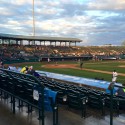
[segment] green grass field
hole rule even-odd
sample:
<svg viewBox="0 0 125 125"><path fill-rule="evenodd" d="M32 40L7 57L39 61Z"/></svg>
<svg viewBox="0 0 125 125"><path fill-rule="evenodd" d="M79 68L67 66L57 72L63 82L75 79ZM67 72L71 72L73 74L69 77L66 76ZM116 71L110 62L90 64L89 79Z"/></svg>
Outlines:
<svg viewBox="0 0 125 125"><path fill-rule="evenodd" d="M33 66L35 70L41 70L51 72L57 73L70 75L75 76L90 78L94 78L93 79L97 77L98 78L102 78L106 81L111 81L112 77L112 75L111 74L101 73L99 72L85 71L84 68L89 69L99 70L113 72L114 68L118 73L124 73L125 71L125 61L100 61L96 62L92 61L85 61L83 65L83 70L78 69L64 68L55 68L53 69L49 68L45 68L44 65L48 63L46 62L40 62L32 63L13 64L16 65L20 67L26 66L24 65L30 66L32 65ZM124 84L125 82L125 76L120 76L119 74L117 81L118 82ZM77 62L58 62L58 64L66 64L70 65L73 64L77 64L77 67L79 67L79 63ZM54 64L54 62L50 62L50 64Z"/></svg>

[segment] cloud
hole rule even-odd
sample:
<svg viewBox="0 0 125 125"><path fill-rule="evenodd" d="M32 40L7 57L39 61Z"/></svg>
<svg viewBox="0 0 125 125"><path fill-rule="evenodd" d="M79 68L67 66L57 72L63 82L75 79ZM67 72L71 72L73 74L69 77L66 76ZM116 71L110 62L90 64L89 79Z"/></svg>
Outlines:
<svg viewBox="0 0 125 125"><path fill-rule="evenodd" d="M92 1L88 3L88 8L95 10L120 10L125 9L125 1L123 0L114 0L116 1L112 0L93 0L95 1L91 0Z"/></svg>
<svg viewBox="0 0 125 125"><path fill-rule="evenodd" d="M124 22L125 18L125 1L123 0L68 0L34 0L35 20L36 31L36 35L41 35L63 37L74 37L79 38L83 40L82 45L95 45L107 43L120 44L121 40L123 41L124 37L124 32L125 26ZM10 1L5 0L1 0L0 3L0 11L2 12L0 18L0 32L3 33L12 33L22 35L27 35L32 34L33 30L33 14L32 16L33 11L32 9L33 5L33 1L31 0L8 0Z"/></svg>
<svg viewBox="0 0 125 125"><path fill-rule="evenodd" d="M32 4L32 0L9 0L9 1L10 4L18 6L26 4ZM8 3L8 2L4 2L7 3ZM2 0L2 1L3 1L4 0Z"/></svg>
<svg viewBox="0 0 125 125"><path fill-rule="evenodd" d="M4 16L8 16L12 15L12 11L7 9L8 8L0 7L0 10L1 14L0 15L2 16L6 15ZM2 18L1 16L0 18Z"/></svg>

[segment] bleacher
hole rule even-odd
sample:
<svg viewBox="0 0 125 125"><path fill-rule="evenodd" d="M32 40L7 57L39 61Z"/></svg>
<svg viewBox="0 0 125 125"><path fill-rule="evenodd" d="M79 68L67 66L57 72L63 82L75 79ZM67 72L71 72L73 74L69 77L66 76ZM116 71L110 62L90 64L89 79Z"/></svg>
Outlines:
<svg viewBox="0 0 125 125"><path fill-rule="evenodd" d="M101 115L105 115L105 111L109 110L110 108L110 104L111 102L110 97L110 93L107 93L103 91L97 90L91 88L85 87L84 86L80 87L78 85L70 84L64 82L60 82L55 80L55 81L48 79L44 78L44 81L42 78L42 81L46 87L51 89L52 90L57 91L57 100L58 104L64 104L68 106L70 108L76 109L81 111L81 117L85 117L88 111L86 108L87 106L88 108L90 107L101 111ZM124 110L125 108L125 97L119 96L115 96L114 94L113 99L113 104L114 114L115 112L118 116L120 112L120 109Z"/></svg>
<svg viewBox="0 0 125 125"><path fill-rule="evenodd" d="M46 111L53 112L53 125L57 125L58 123L58 107L56 102L56 98L57 92L51 90L45 87L42 82L41 82L37 79L34 77L30 75L27 75L4 69L0 69L0 95L2 99L7 99L11 100L12 106L12 110L14 114L16 113L16 109L17 105L20 109L23 106L27 107L28 113L32 113L33 109L34 108L38 110L39 112L39 119L43 120L42 121L42 125L44 125L44 119L45 113ZM17 102L19 103L16 103Z"/></svg>
<svg viewBox="0 0 125 125"><path fill-rule="evenodd" d="M44 61L47 61L47 58L49 58L53 61L71 60L75 60L75 61L80 59L85 60L90 60L95 58L93 57L97 57L99 61L100 60L104 59L105 61L106 59L111 60L115 58L115 60L118 59L124 59L125 47L123 46L86 46L80 47L74 46L76 47L70 46L57 46L49 45L51 46L35 45L24 45L26 46L18 45L0 45L0 60L4 61L6 63L10 63L10 62L14 63L21 62L33 62L40 61L41 58L43 62Z"/></svg>
<svg viewBox="0 0 125 125"><path fill-rule="evenodd" d="M101 111L100 115L105 115L105 111L108 111L110 108L110 104L111 102L110 97L110 93L107 93L103 91L83 86L79 86L76 84L70 84L64 81L64 82L56 80L54 80L46 76L41 74L41 77L37 78L34 77L30 75L27 75L15 72L14 70L16 70L14 67L12 72L12 68L11 66L11 70L0 69L0 95L2 99L10 99L12 104L12 109L13 113L17 113L15 107L17 106L20 108L24 106L26 106L28 111L28 113L32 113L33 109L34 108L38 110L39 112L39 118L42 119L42 125L44 125L44 114L45 111L53 112L53 125L57 125L58 123L58 105L60 108L64 105L67 106L67 109L79 110L81 117L85 118L89 111L88 109L90 108L95 109ZM125 97L117 96L113 95L113 107L114 111L118 116L120 113L121 109L125 109ZM15 103L15 101L17 102L19 103Z"/></svg>

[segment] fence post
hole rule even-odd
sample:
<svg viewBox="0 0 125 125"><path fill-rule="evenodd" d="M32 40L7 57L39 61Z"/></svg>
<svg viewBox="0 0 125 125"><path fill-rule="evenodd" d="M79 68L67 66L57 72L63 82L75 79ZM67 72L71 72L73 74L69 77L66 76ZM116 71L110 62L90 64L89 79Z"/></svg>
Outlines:
<svg viewBox="0 0 125 125"><path fill-rule="evenodd" d="M113 125L113 94L114 84L116 83L112 82L111 82L108 88L110 91L110 125Z"/></svg>

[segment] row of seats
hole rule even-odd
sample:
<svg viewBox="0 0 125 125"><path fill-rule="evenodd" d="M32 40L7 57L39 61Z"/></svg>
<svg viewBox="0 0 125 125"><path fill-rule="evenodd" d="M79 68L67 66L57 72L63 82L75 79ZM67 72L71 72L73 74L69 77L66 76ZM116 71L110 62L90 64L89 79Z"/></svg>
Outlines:
<svg viewBox="0 0 125 125"><path fill-rule="evenodd" d="M18 107L23 106L23 102L24 103L28 106L28 112L32 112L32 107L33 107L39 110L39 112L40 112L44 113L44 111L50 111L53 112L54 116L53 120L54 120L53 124L55 125L58 123L55 123L56 118L58 118L58 116L56 116L58 110L54 110L58 108L56 102L56 100L57 92L56 92L44 87L44 85L39 82L40 81L33 76L29 75L27 75L11 71L10 70L0 69L0 92L1 96L6 95L7 98L11 98L11 102L13 103L13 108L15 111L15 99L19 100ZM44 115L43 113L41 117L44 119ZM44 106L44 110L43 109ZM40 114L42 113L38 113Z"/></svg>
<svg viewBox="0 0 125 125"><path fill-rule="evenodd" d="M57 91L57 102L60 104L64 104L64 103L68 105L68 107L71 107L76 109L80 109L82 112L82 113L86 111L85 110L86 105L93 108L99 109L101 110L101 114L103 115L105 114L105 110L106 108L110 108L110 94L107 94L106 92L89 88L83 86L81 87L77 85L71 84L70 84L63 82L57 81L52 79L52 80L46 77L42 77L44 78L40 78L41 83L42 83L47 87L55 91ZM117 96L114 95L113 98L113 107L117 114L119 114L119 109L125 109L125 97ZM83 117L83 114L82 115ZM85 117L85 114L84 115Z"/></svg>
<svg viewBox="0 0 125 125"><path fill-rule="evenodd" d="M55 91L57 94L57 98L55 97L58 104L64 104L68 105L69 108L73 108L78 109L81 111L81 116L84 117L85 117L86 113L86 106L87 106L102 110L101 111L101 112L103 116L105 112L105 108L108 108L110 104L110 95L102 91L92 89L82 86L84 87L80 87L76 85L58 81L48 78L45 76L41 77L40 77L36 80L39 80L40 84L49 89L50 90ZM26 77L29 75L23 75L19 73L11 72L11 75L10 75L5 72L1 72L0 77L0 88L5 90L9 92L12 92L21 98L22 98L32 103L33 104L39 105L38 102L33 99L33 94L34 86L39 88L36 83L38 82L34 79L29 78L31 77ZM119 108L123 108L125 104L125 98L123 97L121 97L113 96L113 107L119 114ZM44 92L45 103L50 102L47 100L51 99L46 97L47 91L45 94ZM50 108L46 108L47 110L51 110ZM49 106L52 103L48 103ZM14 79L11 78L13 77Z"/></svg>

